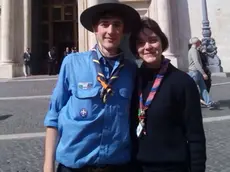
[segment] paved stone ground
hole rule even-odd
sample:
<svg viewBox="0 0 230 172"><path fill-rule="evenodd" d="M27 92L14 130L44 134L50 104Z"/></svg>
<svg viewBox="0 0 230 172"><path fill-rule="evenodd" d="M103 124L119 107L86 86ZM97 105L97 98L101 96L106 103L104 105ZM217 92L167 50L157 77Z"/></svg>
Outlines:
<svg viewBox="0 0 230 172"><path fill-rule="evenodd" d="M230 131L230 123L229 121L226 121L222 122L204 123L206 135L208 161L207 162L207 172L230 172L230 139L229 135Z"/></svg>
<svg viewBox="0 0 230 172"><path fill-rule="evenodd" d="M21 96L31 96L48 95L51 93L52 89L55 84L55 79L47 80L47 76L45 80L35 80L27 81L32 78L23 79L25 78L20 78L15 81L1 80L0 79L0 172L42 172L44 137L21 139L4 139L6 135L12 134L44 132L43 123L44 115L47 110L49 100L46 98L24 99L15 99L5 100L1 98ZM208 157L207 166L207 172L230 172L230 120L224 120L220 121L206 122L204 124L207 141L207 153ZM213 86L211 92L213 99L221 102L221 108L217 110L202 109L203 113L204 119L208 119L211 117L230 117L230 84L225 85ZM230 82L230 78L221 78L215 77L213 83L226 82ZM43 77L39 77L34 79L39 79Z"/></svg>
<svg viewBox="0 0 230 172"><path fill-rule="evenodd" d="M0 141L0 156L1 154L0 163L0 172L41 172L42 170L43 149L44 142L43 144L44 139L43 138L40 138L36 139L30 139L18 140Z"/></svg>

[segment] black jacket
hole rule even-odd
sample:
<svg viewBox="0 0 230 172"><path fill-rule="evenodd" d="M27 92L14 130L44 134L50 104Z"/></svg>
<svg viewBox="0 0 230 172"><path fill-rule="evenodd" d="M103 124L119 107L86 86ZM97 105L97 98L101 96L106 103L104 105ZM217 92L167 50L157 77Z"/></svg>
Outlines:
<svg viewBox="0 0 230 172"><path fill-rule="evenodd" d="M57 55L56 51L52 49L48 52L48 62L52 63L56 61Z"/></svg>
<svg viewBox="0 0 230 172"><path fill-rule="evenodd" d="M155 168L165 168L169 166L175 167L183 165L189 167L192 172L205 172L206 152L205 136L203 127L199 93L195 83L187 74L177 69L170 64L166 74L158 91L155 96L155 97L146 113L147 114L146 127L147 135L139 138L135 142L134 131L132 134L133 138L133 143L136 153L137 160L144 166L147 164ZM140 75L143 79L143 99L146 100L155 78L156 72L152 70L141 68L139 72ZM138 93L137 88L133 98L132 110L131 112L133 116L132 122L132 126L137 125Z"/></svg>
<svg viewBox="0 0 230 172"><path fill-rule="evenodd" d="M23 57L24 63L26 64L30 64L31 60L31 53L24 52Z"/></svg>

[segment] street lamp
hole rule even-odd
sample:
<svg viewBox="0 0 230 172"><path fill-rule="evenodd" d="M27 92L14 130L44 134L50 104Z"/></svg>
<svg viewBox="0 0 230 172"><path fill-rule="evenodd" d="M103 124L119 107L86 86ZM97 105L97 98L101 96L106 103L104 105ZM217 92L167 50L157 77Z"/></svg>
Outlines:
<svg viewBox="0 0 230 172"><path fill-rule="evenodd" d="M205 53L207 57L208 62L207 66L212 73L215 73L222 72L222 70L221 63L219 58L217 55L217 49L216 44L214 38L211 37L212 33L210 28L210 24L208 19L207 4L206 0L201 0L202 2L202 13L203 17L202 26L202 33L203 37L202 40L202 44L204 48L206 51Z"/></svg>

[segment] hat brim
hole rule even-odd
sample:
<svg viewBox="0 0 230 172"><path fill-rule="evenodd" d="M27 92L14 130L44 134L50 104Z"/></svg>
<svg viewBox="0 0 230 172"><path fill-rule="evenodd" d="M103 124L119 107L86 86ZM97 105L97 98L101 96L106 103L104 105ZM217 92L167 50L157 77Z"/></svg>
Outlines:
<svg viewBox="0 0 230 172"><path fill-rule="evenodd" d="M122 18L125 26L125 32L128 33L135 31L138 27L140 22L140 16L138 12L136 10L129 6L124 4L118 3L103 3L105 4L100 4L90 7L81 13L80 20L81 23L88 31L93 32L93 18L103 11L117 11Z"/></svg>

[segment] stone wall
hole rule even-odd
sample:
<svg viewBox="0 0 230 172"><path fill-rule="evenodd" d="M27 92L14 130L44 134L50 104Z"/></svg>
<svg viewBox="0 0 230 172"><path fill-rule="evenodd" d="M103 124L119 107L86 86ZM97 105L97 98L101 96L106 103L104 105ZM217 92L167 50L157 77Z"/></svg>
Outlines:
<svg viewBox="0 0 230 172"><path fill-rule="evenodd" d="M179 56L178 65L181 70L186 71L187 71L188 67L188 44L189 40L191 37L191 29L189 20L190 20L188 5L188 4L187 0L177 0L177 3L172 5L171 7L173 12L173 21L177 21L172 23L175 25L173 26L174 30L177 30L177 37L174 38L177 39L178 39L178 50Z"/></svg>

